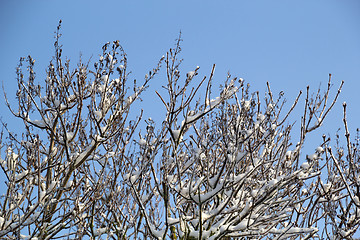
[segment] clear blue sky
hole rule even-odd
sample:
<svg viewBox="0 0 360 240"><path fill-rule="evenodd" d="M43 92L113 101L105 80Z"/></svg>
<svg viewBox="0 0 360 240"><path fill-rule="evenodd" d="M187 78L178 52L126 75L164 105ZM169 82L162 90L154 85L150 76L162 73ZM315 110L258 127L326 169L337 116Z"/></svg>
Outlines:
<svg viewBox="0 0 360 240"><path fill-rule="evenodd" d="M215 85L222 84L228 71L250 83L254 91L259 90L263 96L266 89L266 81L270 82L274 92L284 91L287 99L292 100L300 90L305 90L309 84L315 92L320 83L326 85L329 73L333 73L333 81L336 88L342 79L346 81L340 99L323 128L316 137L310 138L310 152L321 142L321 134L335 134L337 128L342 127L342 101L348 101L348 117L353 140L356 127L360 126L360 0L304 0L300 1L278 0L225 0L221 1L157 0L114 1L74 0L50 1L0 0L0 82L13 100L16 89L16 76L15 71L19 58L30 54L36 61L37 76L41 79L53 54L54 32L60 18L63 20L62 29L64 50L63 55L69 57L74 65L78 61L80 52L85 60L92 56L96 60L104 43L118 39L128 54L129 66L133 73L132 78L141 79L173 45L181 29L183 40L182 46L184 62L183 67L185 73L200 65L200 75L208 75L213 63L217 64L215 79ZM155 101L141 103L148 115L154 116L162 105L153 93L167 79L159 78L149 90ZM10 117L1 93L0 102L0 116L12 130L18 131L20 125ZM0 173L0 181L5 179ZM299 107L296 113L300 113Z"/></svg>
<svg viewBox="0 0 360 240"><path fill-rule="evenodd" d="M360 111L360 0L347 0L261 1L169 1L89 1L11 1L1 0L0 5L0 80L9 94L14 96L16 87L15 68L20 57L30 55L36 59L38 76L43 78L45 69L53 53L53 36L59 19L63 20L63 35L64 55L72 59L74 65L79 58L79 53L82 52L85 60L92 56L97 59L102 46L105 42L119 39L128 54L129 66L133 73L132 78L142 78L156 63L159 58L170 48L181 30L184 41L182 45L184 62L183 68L189 71L200 65L200 75L208 75L212 65L217 63L216 85L222 83L228 71L235 75L243 78L252 85L252 89L265 93L266 80L270 82L274 92L284 91L289 100L294 99L299 90L304 90L308 84L315 90L321 84L326 85L329 73L333 74L334 83L337 87L342 79L346 81L340 101L331 116L329 124L322 132L333 133L341 126L341 103L346 100L349 107L349 118L352 131L359 127ZM4 121L10 119L1 96L0 105L1 115ZM144 107L156 112L157 107L152 104ZM166 79L156 79L161 83Z"/></svg>

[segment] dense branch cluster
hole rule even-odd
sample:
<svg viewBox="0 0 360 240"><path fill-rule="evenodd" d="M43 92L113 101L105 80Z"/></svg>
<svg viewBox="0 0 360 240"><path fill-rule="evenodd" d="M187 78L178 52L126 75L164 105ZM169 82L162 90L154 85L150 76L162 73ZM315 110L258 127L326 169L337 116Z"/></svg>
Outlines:
<svg viewBox="0 0 360 240"><path fill-rule="evenodd" d="M80 61L75 69L71 69L69 61L63 62L59 26L56 33L55 56L47 69L45 83L36 84L33 57L22 58L17 69L18 90L16 94L18 106L14 106L7 100L7 105L14 116L23 120L24 131L21 137L8 130L2 133L0 165L5 177L0 204L0 238L15 239L270 239L349 239L359 236L360 214L360 189L359 140L351 141L346 118L346 104L344 103L345 148L338 137L335 142L324 134L322 144L306 155L302 151L307 135L321 126L337 100L343 84L341 83L334 97L330 98L331 76L324 92L320 90L313 95L307 87L303 114L300 119L300 139L294 144L291 138L293 125L288 123L290 114L300 102L302 91L287 112L282 92L277 98L269 88L264 98L257 92L251 93L243 80L228 75L217 97L213 96L212 85L215 68L214 64L209 76L198 79L198 67L184 75L180 71L180 37L174 46L144 78L142 83L130 82L126 55L118 40L104 45L99 59L92 67ZM156 91L155 97L161 101L166 112L160 124L151 119L142 120L142 110L137 118L131 109L150 82L161 69L161 64L165 67L167 81L161 90ZM28 74L23 73L24 64Z"/></svg>

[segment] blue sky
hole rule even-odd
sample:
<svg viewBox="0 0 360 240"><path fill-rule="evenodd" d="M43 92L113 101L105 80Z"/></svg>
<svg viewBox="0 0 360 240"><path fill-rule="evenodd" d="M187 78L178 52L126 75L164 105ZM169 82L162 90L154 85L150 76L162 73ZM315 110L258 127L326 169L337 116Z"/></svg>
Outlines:
<svg viewBox="0 0 360 240"><path fill-rule="evenodd" d="M63 56L67 56L75 65L81 52L85 60L90 58L97 59L104 43L118 39L128 55L129 68L133 72L131 78L142 79L145 74L154 67L161 56L173 45L181 30L183 39L182 52L184 74L200 65L199 75L209 75L212 65L217 64L214 86L224 83L228 70L235 76L244 78L253 91L259 90L263 97L265 93L267 80L270 84L274 93L284 91L289 103L295 98L300 90L305 90L307 85L311 86L312 91L316 91L321 83L325 88L328 78L328 73L333 73L334 93L341 80L346 81L339 101L331 113L323 128L310 138L310 147L306 147L304 155L315 149L321 141L321 135L325 133L334 136L337 129L342 127L342 101L348 102L348 118L353 140L356 128L360 127L360 0L304 0L300 1L278 0L256 0L190 1L154 0L116 1L72 0L52 1L0 0L0 80L11 99L14 99L17 84L15 71L19 58L30 54L35 59L38 81L44 79L46 68L54 53L53 38L59 19L63 19L62 32ZM159 76L148 90L150 100L141 103L146 115L154 117L162 106L160 101L154 93L167 80ZM19 131L20 121L14 121L6 107L1 92L0 103L0 118L9 124L10 130ZM291 121L299 121L304 99L303 97ZM4 179L0 172L0 181Z"/></svg>
<svg viewBox="0 0 360 240"><path fill-rule="evenodd" d="M69 57L74 65L78 60L81 51L84 59L97 58L104 43L118 39L128 54L129 66L133 73L131 77L140 79L155 65L160 57L171 47L181 31L184 40L182 46L183 68L185 72L200 66L200 75L208 75L213 63L217 64L215 86L224 82L228 71L250 83L252 91L258 90L264 95L268 80L274 92L284 91L289 102L309 84L315 92L320 83L325 87L329 72L333 74L334 87L339 86L341 79L346 81L340 100L321 133L334 133L341 125L341 103L346 100L348 104L348 116L352 133L359 126L360 112L358 105L360 101L360 0L343 0L265 1L261 0L247 1L89 1L0 1L0 68L1 72L0 79L9 95L14 96L16 87L15 68L20 57L30 55L36 60L38 81L44 76L45 69L53 54L54 32L60 18L63 22L62 29L64 50L63 55ZM0 104L1 116L3 120L9 122L10 116L1 97ZM152 94L166 80L159 78L149 90ZM158 107L144 102L142 106L155 115Z"/></svg>

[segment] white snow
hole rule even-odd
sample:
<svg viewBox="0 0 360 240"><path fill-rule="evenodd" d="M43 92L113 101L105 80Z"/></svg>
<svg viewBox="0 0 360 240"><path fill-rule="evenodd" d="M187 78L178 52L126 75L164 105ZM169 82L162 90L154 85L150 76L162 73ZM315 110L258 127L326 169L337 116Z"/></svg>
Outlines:
<svg viewBox="0 0 360 240"><path fill-rule="evenodd" d="M257 116L257 120L261 122L265 120L265 116L263 114L259 113Z"/></svg>
<svg viewBox="0 0 360 240"><path fill-rule="evenodd" d="M250 109L251 103L251 101L249 100L245 101L244 100L243 107L246 111Z"/></svg>
<svg viewBox="0 0 360 240"><path fill-rule="evenodd" d="M236 159L235 158L236 162L241 161L239 160L243 159L243 157L248 153L244 152L239 152L238 154L237 152Z"/></svg>
<svg viewBox="0 0 360 240"><path fill-rule="evenodd" d="M320 146L316 148L316 152L319 153L323 153L324 151L324 149Z"/></svg>
<svg viewBox="0 0 360 240"><path fill-rule="evenodd" d="M72 132L67 132L66 135L67 141L71 140L74 136L74 133Z"/></svg>
<svg viewBox="0 0 360 240"><path fill-rule="evenodd" d="M360 206L360 201L358 196L354 196L354 201L357 206Z"/></svg>
<svg viewBox="0 0 360 240"><path fill-rule="evenodd" d="M173 136L176 141L179 139L180 134L180 130L172 130L172 132Z"/></svg>
<svg viewBox="0 0 360 240"><path fill-rule="evenodd" d="M239 213L240 218L246 215L247 215L250 210L250 208L252 204L252 201L249 197L246 201L245 207L243 209L240 214Z"/></svg>
<svg viewBox="0 0 360 240"><path fill-rule="evenodd" d="M210 102L210 107L212 108L219 104L221 102L221 98L219 97L214 98L216 99L211 99Z"/></svg>
<svg viewBox="0 0 360 240"><path fill-rule="evenodd" d="M301 169L305 170L309 169L310 166L308 162L304 162L301 166Z"/></svg>
<svg viewBox="0 0 360 240"><path fill-rule="evenodd" d="M168 217L167 220L169 225L172 225L180 222L180 220L176 218L174 218Z"/></svg>
<svg viewBox="0 0 360 240"><path fill-rule="evenodd" d="M41 213L39 210L38 212L34 212L34 213L31 217L32 220L36 220L40 215Z"/></svg>
<svg viewBox="0 0 360 240"><path fill-rule="evenodd" d="M12 153L12 157L11 155L13 161L16 161L19 156L18 154L14 153Z"/></svg>
<svg viewBox="0 0 360 240"><path fill-rule="evenodd" d="M150 227L151 232L156 238L161 239L162 239L162 238L164 234L164 230L156 230L155 226L151 224L149 227Z"/></svg>
<svg viewBox="0 0 360 240"><path fill-rule="evenodd" d="M126 108L133 102L136 96L135 94L134 94L130 96L125 100L125 105L126 103L125 108Z"/></svg>
<svg viewBox="0 0 360 240"><path fill-rule="evenodd" d="M15 179L17 181L21 180L23 177L27 175L29 171L28 170L24 170L24 171L18 174L16 174Z"/></svg>
<svg viewBox="0 0 360 240"><path fill-rule="evenodd" d="M95 236L100 236L105 233L106 233L107 229L106 227L102 228L99 228L95 230Z"/></svg>
<svg viewBox="0 0 360 240"><path fill-rule="evenodd" d="M246 175L246 173L241 173L243 174L239 174L234 176L234 181L236 182L240 182L238 181L244 180L244 178Z"/></svg>
<svg viewBox="0 0 360 240"><path fill-rule="evenodd" d="M251 189L250 195L254 198L257 196L258 192L258 190L257 189L253 189L252 191Z"/></svg>
<svg viewBox="0 0 360 240"><path fill-rule="evenodd" d="M29 239L30 236L22 234L20 234L20 239Z"/></svg>
<svg viewBox="0 0 360 240"><path fill-rule="evenodd" d="M80 213L83 209L84 209L85 205L84 203L78 203L78 208Z"/></svg>
<svg viewBox="0 0 360 240"><path fill-rule="evenodd" d="M31 122L31 123L39 127L46 127L46 123L42 120L33 120L29 122Z"/></svg>
<svg viewBox="0 0 360 240"><path fill-rule="evenodd" d="M135 174L130 177L130 181L133 185L138 178L140 176L137 174Z"/></svg>
<svg viewBox="0 0 360 240"><path fill-rule="evenodd" d="M58 182L54 180L53 180L48 187L47 192L49 192L53 190L57 184Z"/></svg>
<svg viewBox="0 0 360 240"><path fill-rule="evenodd" d="M186 123L192 122L194 120L200 116L197 114L195 115L191 115L193 116L188 115L186 118Z"/></svg>
<svg viewBox="0 0 360 240"><path fill-rule="evenodd" d="M54 100L54 103L55 107L59 107L60 105L60 101L58 100Z"/></svg>
<svg viewBox="0 0 360 240"><path fill-rule="evenodd" d="M216 188L211 190L211 191L199 195L195 195L194 198L196 200L200 203L200 202L203 203L207 201L213 197L220 191L223 186L223 184L219 184L221 183L217 184Z"/></svg>
<svg viewBox="0 0 360 240"><path fill-rule="evenodd" d="M99 93L100 91L100 93L104 92L105 88L105 85L99 85L97 89Z"/></svg>
<svg viewBox="0 0 360 240"><path fill-rule="evenodd" d="M340 231L341 236L344 237L345 237L351 233L351 230L346 231L342 229Z"/></svg>
<svg viewBox="0 0 360 240"><path fill-rule="evenodd" d="M65 104L60 104L60 110L65 110L67 107Z"/></svg>
<svg viewBox="0 0 360 240"><path fill-rule="evenodd" d="M289 234L295 234L306 233L310 233L315 231L316 233L318 230L318 229L313 227L307 228L292 227L289 229L278 229L274 228L270 230L270 233L278 234L282 234L285 233L286 235Z"/></svg>
<svg viewBox="0 0 360 240"><path fill-rule="evenodd" d="M93 139L92 141L87 149L85 149L82 153L77 156L75 163L75 165L77 165L82 161L83 161L85 157L88 153L94 146L95 145L95 141Z"/></svg>
<svg viewBox="0 0 360 240"><path fill-rule="evenodd" d="M71 102L75 100L76 99L76 95L71 95L68 97L68 101Z"/></svg>
<svg viewBox="0 0 360 240"><path fill-rule="evenodd" d="M108 80L108 75L103 75L102 77L101 75L101 80L105 82Z"/></svg>
<svg viewBox="0 0 360 240"><path fill-rule="evenodd" d="M326 193L331 189L331 184L329 183L325 184L323 184L324 189Z"/></svg>
<svg viewBox="0 0 360 240"><path fill-rule="evenodd" d="M108 54L109 63L110 62L112 62L113 58L114 57L110 54Z"/></svg>
<svg viewBox="0 0 360 240"><path fill-rule="evenodd" d="M69 180L66 184L65 188L70 188L72 186L73 182L74 181Z"/></svg>
<svg viewBox="0 0 360 240"><path fill-rule="evenodd" d="M123 181L128 181L130 177L130 174L128 173L126 174L125 174L123 178L125 180Z"/></svg>
<svg viewBox="0 0 360 240"><path fill-rule="evenodd" d="M43 203L45 199L46 191L44 191L40 190L39 196L39 200L42 204Z"/></svg>
<svg viewBox="0 0 360 240"><path fill-rule="evenodd" d="M240 223L235 226L231 226L229 229L233 231L240 231L245 230L248 226L249 225L250 225L255 221L251 219L249 220L248 218L244 218L246 219L243 219Z"/></svg>
<svg viewBox="0 0 360 240"><path fill-rule="evenodd" d="M315 152L313 155L312 153L309 157L308 155L309 160L313 161L318 159L318 156Z"/></svg>
<svg viewBox="0 0 360 240"><path fill-rule="evenodd" d="M195 71L189 71L187 74L187 78L191 79L191 77L192 79L195 74Z"/></svg>
<svg viewBox="0 0 360 240"><path fill-rule="evenodd" d="M257 129L259 128L260 124L259 120L258 122L257 120L254 124L254 128Z"/></svg>
<svg viewBox="0 0 360 240"><path fill-rule="evenodd" d="M102 115L102 112L100 111L94 111L95 117L96 115L97 120L101 119Z"/></svg>
<svg viewBox="0 0 360 240"><path fill-rule="evenodd" d="M141 138L138 143L139 143L140 146L146 146L146 142L147 143L145 139L143 138Z"/></svg>
<svg viewBox="0 0 360 240"><path fill-rule="evenodd" d="M269 181L267 186L270 188L277 184L278 182L278 180L277 179L273 179Z"/></svg>

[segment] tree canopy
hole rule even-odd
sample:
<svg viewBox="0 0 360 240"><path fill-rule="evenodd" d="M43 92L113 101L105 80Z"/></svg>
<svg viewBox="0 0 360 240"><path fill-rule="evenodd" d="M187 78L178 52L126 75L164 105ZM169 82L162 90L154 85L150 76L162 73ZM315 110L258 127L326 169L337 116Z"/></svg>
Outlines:
<svg viewBox="0 0 360 240"><path fill-rule="evenodd" d="M309 87L298 95L291 106L285 105L284 93L274 94L268 83L265 98L258 92L251 92L249 85L243 79L227 75L218 94L212 89L215 64L208 76L199 77L199 66L184 74L180 70L181 37L144 78L142 82L130 80L126 53L118 41L108 42L103 47L99 58L93 64L80 61L75 68L71 68L70 61L63 58L59 24L56 34L54 57L46 70L46 79L37 81L32 57L21 58L17 70L16 104L7 100L7 105L13 116L22 120L24 132L15 135L3 121L0 165L6 179L1 186L4 192L0 199L0 237L10 239L253 239L352 239L359 235L360 213L360 189L359 140L351 140L346 118L346 103L343 104L343 122L346 136L332 139L324 134L322 144L313 147L313 152L307 153L302 152L308 133L320 129L336 102L343 86L341 81L332 99L330 93L333 86L330 75L326 88L312 93ZM154 98L159 98L165 110L162 122L142 118L142 113L133 113L133 107L160 71L164 71L167 79L162 88L154 92ZM288 119L296 105L301 105L300 95L305 95L302 115L295 118L300 122L300 129L295 129ZM300 132L300 139L294 143L291 137L295 130Z"/></svg>

